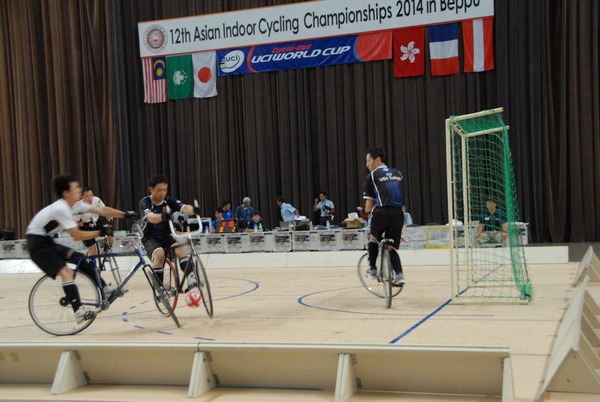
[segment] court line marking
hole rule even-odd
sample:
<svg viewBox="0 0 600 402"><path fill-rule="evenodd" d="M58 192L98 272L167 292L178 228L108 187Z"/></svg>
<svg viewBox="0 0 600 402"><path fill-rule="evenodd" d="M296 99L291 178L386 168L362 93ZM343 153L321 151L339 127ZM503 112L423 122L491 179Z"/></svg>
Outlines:
<svg viewBox="0 0 600 402"><path fill-rule="evenodd" d="M354 287L341 288L335 289L331 289L315 292L302 296L297 299L298 303L306 307L313 308L321 310L355 314L372 315L397 316L421 316L424 314L412 313L390 313L370 312L366 312L347 310L337 309L318 306L309 304L304 301L304 299L314 295L323 293L341 291L353 289L360 289L364 286L356 286ZM493 315L487 314L451 314L447 316L456 317L487 317Z"/></svg>
<svg viewBox="0 0 600 402"><path fill-rule="evenodd" d="M449 304L452 300L452 297L444 303L439 307L403 333L388 343L393 344L406 336L414 330L423 324L433 316ZM501 264L479 279L475 281L475 284L484 279L488 276L492 274L503 266L505 264ZM461 295L471 288L469 286L458 293Z"/></svg>

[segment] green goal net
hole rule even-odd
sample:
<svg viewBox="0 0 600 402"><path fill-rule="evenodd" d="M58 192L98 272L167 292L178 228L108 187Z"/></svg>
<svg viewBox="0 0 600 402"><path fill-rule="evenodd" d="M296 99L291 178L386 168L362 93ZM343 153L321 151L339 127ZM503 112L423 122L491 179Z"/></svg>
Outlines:
<svg viewBox="0 0 600 402"><path fill-rule="evenodd" d="M527 270L524 248L525 224L520 222L514 174L508 138L508 127L503 123L501 108L467 115L450 117L446 122L448 177L448 195L450 238L450 257L452 277L452 297L454 302L510 301L525 302L531 301L532 289Z"/></svg>

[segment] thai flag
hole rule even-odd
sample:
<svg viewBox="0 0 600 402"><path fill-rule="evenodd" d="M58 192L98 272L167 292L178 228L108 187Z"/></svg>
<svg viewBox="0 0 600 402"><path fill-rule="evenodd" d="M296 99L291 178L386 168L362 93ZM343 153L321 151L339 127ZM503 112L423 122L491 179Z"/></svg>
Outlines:
<svg viewBox="0 0 600 402"><path fill-rule="evenodd" d="M431 72L434 76L454 74L459 72L458 45L458 23L451 23L449 24L435 25L429 27L429 41L431 64Z"/></svg>

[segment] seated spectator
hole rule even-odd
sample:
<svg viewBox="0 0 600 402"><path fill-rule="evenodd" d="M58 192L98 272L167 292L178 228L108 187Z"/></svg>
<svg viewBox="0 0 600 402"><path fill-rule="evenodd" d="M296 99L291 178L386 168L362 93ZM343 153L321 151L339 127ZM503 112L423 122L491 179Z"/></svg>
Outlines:
<svg viewBox="0 0 600 402"><path fill-rule="evenodd" d="M413 224L413 221L410 213L407 212L407 208L406 205L402 205L402 210L404 214L404 226L408 226Z"/></svg>
<svg viewBox="0 0 600 402"><path fill-rule="evenodd" d="M264 231L263 220L259 211L255 211L252 216L252 218L246 229L246 231L251 232L260 232Z"/></svg>
<svg viewBox="0 0 600 402"><path fill-rule="evenodd" d="M212 221L210 231L212 232L210 233L215 233L217 223L220 222L224 221L224 217L223 219L224 214L223 209L219 207L220 208L216 208L215 213L215 217L216 219Z"/></svg>
<svg viewBox="0 0 600 402"><path fill-rule="evenodd" d="M486 203L487 210L480 216L479 224L475 238L476 242L475 247L480 247L482 244L487 243L493 240L498 243L503 247L508 246L508 227L506 215L497 209L497 202L490 198Z"/></svg>
<svg viewBox="0 0 600 402"><path fill-rule="evenodd" d="M242 205L238 206L236 210L235 217L236 223L239 229L243 229L247 227L251 220L254 213L254 208L250 204L252 200L248 197L244 197Z"/></svg>
<svg viewBox="0 0 600 402"><path fill-rule="evenodd" d="M226 220L233 220L233 212L231 209L231 202L229 201L225 201L222 206L223 214L223 219Z"/></svg>

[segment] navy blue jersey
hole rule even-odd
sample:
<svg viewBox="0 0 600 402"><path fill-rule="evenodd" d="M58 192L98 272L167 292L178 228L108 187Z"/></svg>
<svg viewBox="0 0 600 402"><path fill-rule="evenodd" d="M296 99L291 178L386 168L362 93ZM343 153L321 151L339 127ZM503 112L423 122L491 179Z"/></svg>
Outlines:
<svg viewBox="0 0 600 402"><path fill-rule="evenodd" d="M161 214L167 211L167 205L171 209L171 213L180 212L186 204L177 199L166 196L162 203L158 204L159 205L153 203L151 195L145 197L141 200L139 205L142 224L142 229L144 236L155 237L162 237L170 235L170 229L167 222L162 222L155 224L148 222L147 219L148 214L152 213Z"/></svg>
<svg viewBox="0 0 600 402"><path fill-rule="evenodd" d="M365 186L363 196L364 199L371 199L375 200L375 207L383 207L387 206L400 207L403 205L403 200L402 183L403 177L402 173L395 169L384 166L380 166L368 174L365 181Z"/></svg>
<svg viewBox="0 0 600 402"><path fill-rule="evenodd" d="M492 214L487 209L480 218L479 223L484 226L483 231L502 231L502 224L507 223L507 219L505 214L497 210Z"/></svg>

